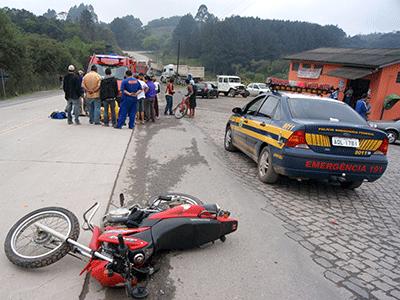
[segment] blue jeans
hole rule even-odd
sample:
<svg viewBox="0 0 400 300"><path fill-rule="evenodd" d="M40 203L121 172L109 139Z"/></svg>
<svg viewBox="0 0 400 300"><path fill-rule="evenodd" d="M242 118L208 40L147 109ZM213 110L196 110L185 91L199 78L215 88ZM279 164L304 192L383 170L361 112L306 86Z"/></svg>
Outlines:
<svg viewBox="0 0 400 300"><path fill-rule="evenodd" d="M121 101L118 119L117 128L122 128L122 127L125 122L127 115L129 116L129 129L133 129L135 125L135 120L137 109L137 101L135 98L134 100L130 99L125 99Z"/></svg>
<svg viewBox="0 0 400 300"><path fill-rule="evenodd" d="M165 109L164 114L167 114L169 112L172 116L173 112L172 113L173 105L173 96L171 95L165 95L167 104Z"/></svg>
<svg viewBox="0 0 400 300"><path fill-rule="evenodd" d="M72 120L72 112L73 110L74 118L76 123L79 123L80 107L80 99L71 99L71 98L67 100L67 104L66 109L67 114L68 122L71 122Z"/></svg>
<svg viewBox="0 0 400 300"><path fill-rule="evenodd" d="M89 111L89 122L92 124L100 124L100 118L101 100L98 98L94 98L92 99L88 99Z"/></svg>

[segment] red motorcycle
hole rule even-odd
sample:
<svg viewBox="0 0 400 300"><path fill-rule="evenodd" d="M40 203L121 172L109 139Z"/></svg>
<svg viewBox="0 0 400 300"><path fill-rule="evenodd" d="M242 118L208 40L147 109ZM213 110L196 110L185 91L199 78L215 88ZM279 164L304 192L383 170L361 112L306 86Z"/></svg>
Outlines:
<svg viewBox="0 0 400 300"><path fill-rule="evenodd" d="M49 207L36 210L21 218L10 230L6 238L4 246L7 257L13 264L25 268L38 268L53 264L69 253L75 256L77 254L91 258L80 274L88 272L104 286L110 287L119 286L125 286L127 295L137 299L145 298L148 294L147 288L137 283L145 280L156 271L149 260L156 253L163 250L179 250L197 247L219 239L224 242L227 234L237 230L238 222L230 217L230 213L221 209L215 204L204 204L198 199L192 196L176 193L172 193L156 197L150 200L147 208L141 208L138 204L128 208L123 207L125 200L123 194L119 195L121 207L109 211L103 218L103 223L102 227L94 226L91 221L99 207L97 202L83 214L84 223L81 229L93 231L89 248L77 242L80 231L78 219L73 213L66 209L58 207Z"/></svg>

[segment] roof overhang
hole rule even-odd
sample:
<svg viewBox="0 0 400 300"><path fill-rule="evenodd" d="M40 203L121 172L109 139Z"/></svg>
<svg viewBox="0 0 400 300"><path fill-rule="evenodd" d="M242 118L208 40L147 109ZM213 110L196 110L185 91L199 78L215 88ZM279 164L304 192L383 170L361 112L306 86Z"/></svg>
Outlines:
<svg viewBox="0 0 400 300"><path fill-rule="evenodd" d="M325 74L329 76L343 78L353 80L365 77L375 72L377 70L373 69L360 68L348 67L341 67L328 72Z"/></svg>

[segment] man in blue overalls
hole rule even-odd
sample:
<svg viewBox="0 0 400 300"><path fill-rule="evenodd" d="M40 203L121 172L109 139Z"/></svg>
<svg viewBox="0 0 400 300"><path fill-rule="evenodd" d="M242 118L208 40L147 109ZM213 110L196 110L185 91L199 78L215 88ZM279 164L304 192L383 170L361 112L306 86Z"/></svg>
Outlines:
<svg viewBox="0 0 400 300"><path fill-rule="evenodd" d="M135 119L137 108L137 95L142 92L142 87L138 80L132 76L132 72L129 70L125 73L127 78L122 81L121 86L121 90L122 96L119 113L118 122L116 128L121 129L126 119L127 115L129 115L129 128L134 130L135 123Z"/></svg>

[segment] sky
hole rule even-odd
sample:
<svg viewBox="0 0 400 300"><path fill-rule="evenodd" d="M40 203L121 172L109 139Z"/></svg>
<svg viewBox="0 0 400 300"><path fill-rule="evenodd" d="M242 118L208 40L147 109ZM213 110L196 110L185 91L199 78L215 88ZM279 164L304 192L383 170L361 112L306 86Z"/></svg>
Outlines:
<svg viewBox="0 0 400 300"><path fill-rule="evenodd" d="M102 0L69 1L63 0L0 0L0 7L24 8L38 15L43 14L48 8L56 10L57 12L66 11L73 5L78 5L82 2L92 5L101 21L109 23L116 17L120 17L130 14L140 18L144 24L153 19L191 13L195 15L199 6L203 4L207 5L209 11L221 19L233 15L258 17L264 19L273 19L307 21L323 25L330 24L337 25L349 35L364 34L376 32L383 32L400 31L400 0L275 0L202 0L198 1L170 0L160 0L144 1L142 6L139 1L127 0L110 1Z"/></svg>

